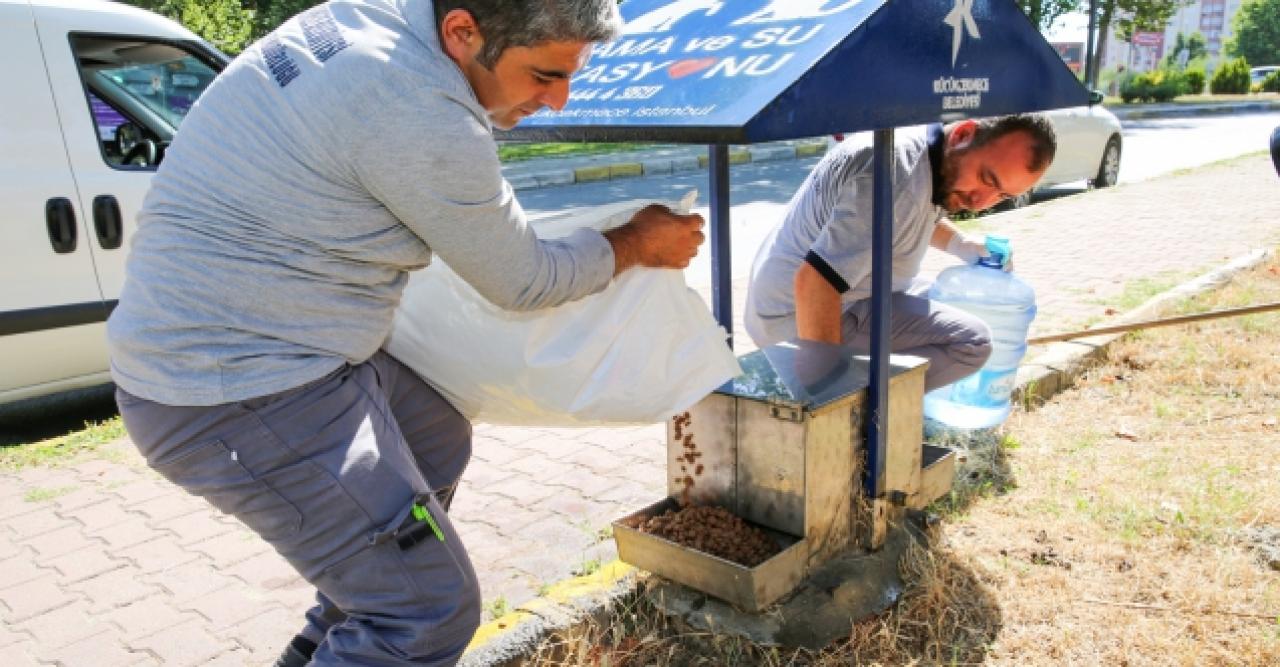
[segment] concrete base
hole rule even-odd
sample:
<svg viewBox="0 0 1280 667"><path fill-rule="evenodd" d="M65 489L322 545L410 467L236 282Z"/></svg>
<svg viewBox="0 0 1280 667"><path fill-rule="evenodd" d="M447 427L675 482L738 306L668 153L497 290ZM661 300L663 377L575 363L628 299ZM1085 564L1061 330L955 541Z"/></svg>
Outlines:
<svg viewBox="0 0 1280 667"><path fill-rule="evenodd" d="M758 613L744 612L724 602L670 581L662 580L649 588L647 595L657 608L698 630L740 636L756 644L818 650L850 634L852 624L886 610L898 600L904 587L899 571L899 561L912 542L925 543L924 535L915 522L910 520L891 529L883 548L875 552L852 549L835 557L811 573L791 595L769 609Z"/></svg>

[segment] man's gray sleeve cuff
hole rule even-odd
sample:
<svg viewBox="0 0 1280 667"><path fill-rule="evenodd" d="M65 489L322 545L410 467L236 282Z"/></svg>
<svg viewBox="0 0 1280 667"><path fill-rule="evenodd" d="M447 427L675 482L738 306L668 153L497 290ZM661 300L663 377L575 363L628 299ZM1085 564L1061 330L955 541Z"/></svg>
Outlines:
<svg viewBox="0 0 1280 667"><path fill-rule="evenodd" d="M850 287L846 281L827 263L827 261L815 252L811 250L807 254L805 258L805 262L815 269L837 292L842 294L849 291Z"/></svg>
<svg viewBox="0 0 1280 667"><path fill-rule="evenodd" d="M581 270L585 278L584 283L591 286L584 294L593 294L606 288L614 275L616 263L612 245L603 234L592 229L582 228L561 240L573 247L576 255L582 259Z"/></svg>

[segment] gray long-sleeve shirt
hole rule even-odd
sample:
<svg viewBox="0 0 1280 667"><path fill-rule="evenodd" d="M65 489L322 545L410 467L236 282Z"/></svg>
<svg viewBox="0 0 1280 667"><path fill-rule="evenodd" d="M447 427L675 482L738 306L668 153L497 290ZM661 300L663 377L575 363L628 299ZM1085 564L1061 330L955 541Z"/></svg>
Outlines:
<svg viewBox="0 0 1280 667"><path fill-rule="evenodd" d="M384 341L409 271L425 267L435 252L494 304L515 310L556 305L604 289L615 267L611 245L597 232L584 230L554 242L537 240L501 173L488 119L458 67L440 51L430 0L336 0L295 17L238 57L203 95L186 118L151 186L133 239L121 299L107 326L114 381L131 394L169 405L211 405L271 394L315 380L343 364L366 361Z"/></svg>

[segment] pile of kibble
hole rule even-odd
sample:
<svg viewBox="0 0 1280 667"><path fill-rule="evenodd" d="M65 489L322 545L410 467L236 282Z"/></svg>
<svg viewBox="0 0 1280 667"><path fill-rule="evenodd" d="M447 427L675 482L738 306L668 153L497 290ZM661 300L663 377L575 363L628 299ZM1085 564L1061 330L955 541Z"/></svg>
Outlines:
<svg viewBox="0 0 1280 667"><path fill-rule="evenodd" d="M780 551L778 545L761 530L750 525L724 508L709 506L689 506L676 510L670 510L659 516L651 517L639 525L639 530L748 567L753 567L767 560Z"/></svg>

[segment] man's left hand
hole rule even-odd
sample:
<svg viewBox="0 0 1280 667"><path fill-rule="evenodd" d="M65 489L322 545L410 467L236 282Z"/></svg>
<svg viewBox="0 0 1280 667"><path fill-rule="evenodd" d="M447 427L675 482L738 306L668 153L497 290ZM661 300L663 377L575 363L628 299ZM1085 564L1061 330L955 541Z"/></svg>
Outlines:
<svg viewBox="0 0 1280 667"><path fill-rule="evenodd" d="M965 234L954 234L947 244L946 251L962 260L967 264L976 264L982 259L990 257L990 252L986 249L985 237L975 237ZM1012 248L1004 258L1001 269L1007 272L1013 272Z"/></svg>
<svg viewBox="0 0 1280 667"><path fill-rule="evenodd" d="M706 238L702 230L705 223L702 217L696 214L680 215L661 205L655 204L641 209L627 224L604 233L613 247L615 255L615 275L635 265L660 268L685 268L697 253L698 247Z"/></svg>

